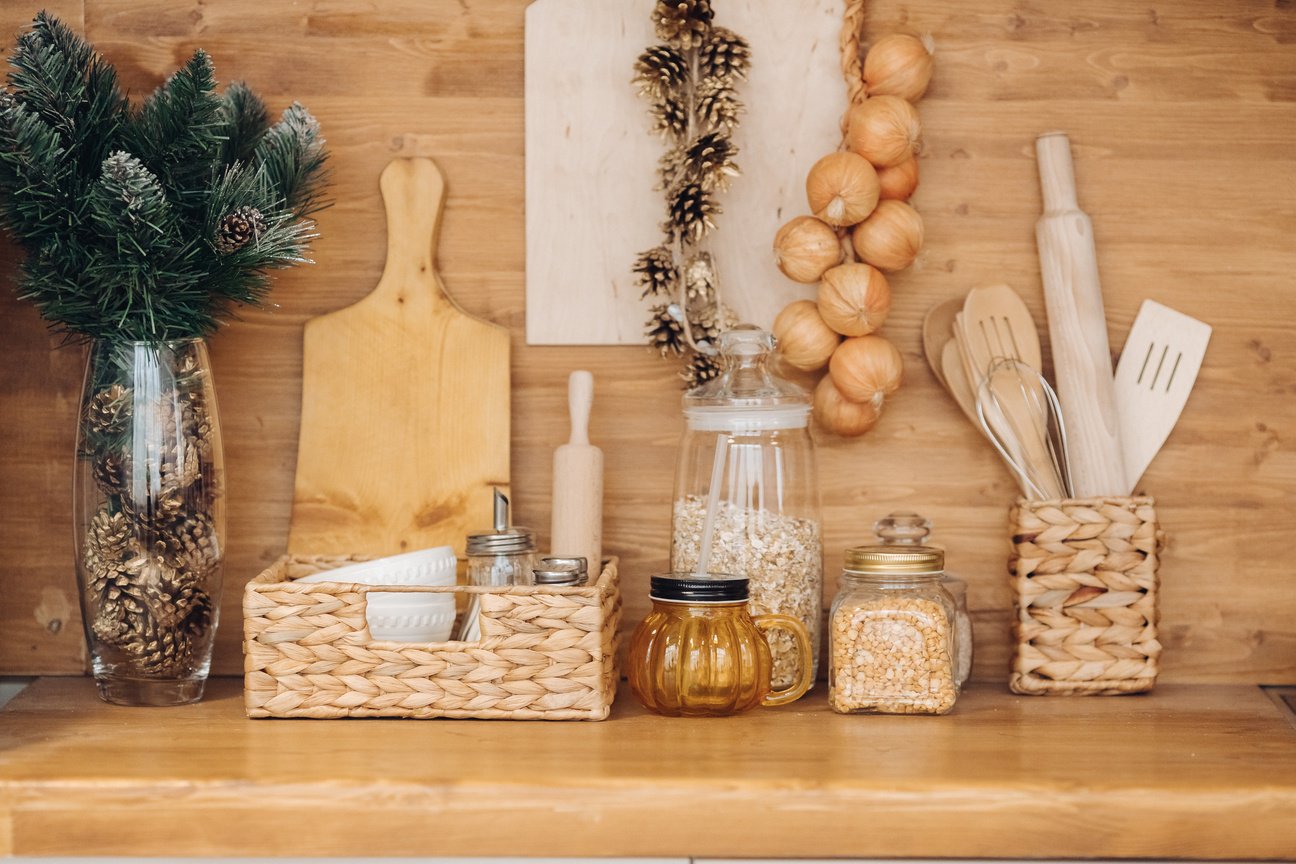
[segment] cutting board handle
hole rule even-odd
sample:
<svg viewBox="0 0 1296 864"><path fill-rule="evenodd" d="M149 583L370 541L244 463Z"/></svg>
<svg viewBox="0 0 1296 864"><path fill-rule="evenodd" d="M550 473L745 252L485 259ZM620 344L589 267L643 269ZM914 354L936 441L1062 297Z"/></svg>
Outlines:
<svg viewBox="0 0 1296 864"><path fill-rule="evenodd" d="M401 303L425 301L452 303L435 272L435 258L444 207L445 189L444 177L433 160L426 158L395 158L387 165L380 176L380 187L385 209L387 229L387 256L382 276L370 297L386 300L394 295ZM406 296L411 284L426 287L418 296Z"/></svg>

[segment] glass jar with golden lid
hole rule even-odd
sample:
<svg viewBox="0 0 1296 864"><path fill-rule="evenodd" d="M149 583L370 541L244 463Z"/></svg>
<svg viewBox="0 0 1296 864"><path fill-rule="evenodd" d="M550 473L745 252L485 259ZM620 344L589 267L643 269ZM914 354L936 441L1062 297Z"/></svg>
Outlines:
<svg viewBox="0 0 1296 864"><path fill-rule="evenodd" d="M784 705L801 697L813 682L809 635L802 622L790 616L771 614L752 617L748 609L749 584L746 578L722 574L673 573L651 577L652 610L633 634L627 658L629 684L638 699L651 711L670 716L728 716L760 706ZM798 650L800 675L790 687L772 691L772 654L764 633L778 629L786 630Z"/></svg>
<svg viewBox="0 0 1296 864"><path fill-rule="evenodd" d="M955 603L942 584L944 552L935 547L878 545L847 548L841 586L830 610L829 638L830 652L829 697L831 708L841 713L944 714L952 710L960 690L956 680Z"/></svg>

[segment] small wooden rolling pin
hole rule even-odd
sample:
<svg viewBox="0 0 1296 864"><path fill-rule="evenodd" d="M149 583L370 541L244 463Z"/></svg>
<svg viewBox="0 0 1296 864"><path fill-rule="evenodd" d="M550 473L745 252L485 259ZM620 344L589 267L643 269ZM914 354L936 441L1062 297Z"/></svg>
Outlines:
<svg viewBox="0 0 1296 864"><path fill-rule="evenodd" d="M1078 205L1069 138L1059 131L1040 135L1035 143L1045 212L1035 225L1058 393L1068 441L1068 460L1075 498L1127 494L1130 484L1126 482L1119 420L1102 294L1098 273L1092 223Z"/></svg>
<svg viewBox="0 0 1296 864"><path fill-rule="evenodd" d="M593 375L587 371L574 371L569 378L569 408L571 419L571 434L569 442L557 448L554 455L551 530L551 554L565 557L582 556L587 559L591 584L601 573L602 547L603 452L591 444L587 433L593 396Z"/></svg>

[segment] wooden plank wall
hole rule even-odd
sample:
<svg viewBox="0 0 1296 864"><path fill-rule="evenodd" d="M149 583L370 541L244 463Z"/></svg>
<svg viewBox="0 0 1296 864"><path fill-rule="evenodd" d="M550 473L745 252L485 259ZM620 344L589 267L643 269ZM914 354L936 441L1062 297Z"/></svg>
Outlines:
<svg viewBox="0 0 1296 864"><path fill-rule="evenodd" d="M936 81L922 107L927 143L917 204L928 220L926 266L896 279L896 303L886 330L905 354L906 383L878 428L863 440L820 439L829 573L840 566L840 549L865 537L872 520L895 508L914 508L935 519L952 568L969 580L978 634L977 675L1002 681L1007 656L1006 509L1015 488L1004 469L939 390L921 361L919 325L926 308L983 280L1007 279L1044 320L1032 229L1039 204L1031 141L1040 130L1067 129L1074 138L1082 204L1094 219L1114 346L1120 346L1141 300L1150 296L1215 325L1210 353L1189 409L1141 488L1157 496L1171 544L1164 560L1163 624L1166 680L1296 683L1296 588L1291 553L1296 500L1296 298L1296 10L1290 0L1188 0L1133 4L1120 0L878 0L870 4L870 33L904 26L934 33L939 49ZM431 154L448 176L449 198L439 258L446 284L467 310L511 327L514 337L514 488L520 522L546 526L551 448L565 436L565 378L570 368L596 369L599 385L591 432L607 453L607 546L624 559L629 623L644 611L646 575L665 564L679 391L669 366L640 348L527 348L523 339L523 0L305 0L298 2L123 0L50 4L114 60L134 93L147 92L200 45L214 55L222 78L245 77L277 108L298 98L319 115L335 155L337 205L323 215L317 265L281 277L272 311L250 311L213 344L228 451L229 563L217 671L239 671L239 588L284 549L297 436L301 327L307 318L354 301L371 289L381 269L384 240L376 178L395 155ZM83 660L69 545L72 438L81 362L77 348L60 348L31 310L12 300L14 252L5 249L0 301L0 673L76 673ZM36 5L2 0L0 34L17 33ZM753 254L763 254L770 238L753 237Z"/></svg>

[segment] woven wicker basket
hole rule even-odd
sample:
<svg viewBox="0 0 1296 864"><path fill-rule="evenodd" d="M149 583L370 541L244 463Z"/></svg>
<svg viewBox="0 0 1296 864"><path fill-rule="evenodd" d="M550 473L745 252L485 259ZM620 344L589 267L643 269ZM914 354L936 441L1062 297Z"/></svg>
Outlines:
<svg viewBox="0 0 1296 864"><path fill-rule="evenodd" d="M367 717L600 720L608 715L617 684L617 633L622 606L615 558L592 586L576 588L380 587L345 583L296 583L297 578L367 559L358 557L287 557L281 559L247 585L244 597L245 704L248 717L315 718ZM365 605L367 592L481 593L481 641L424 644L373 641L366 624Z"/></svg>
<svg viewBox="0 0 1296 864"><path fill-rule="evenodd" d="M1153 498L1109 498L1018 502L1011 512L1013 554L1009 564L1015 593L1014 652L1010 686L1016 694L1111 695L1149 691L1155 684L1161 647L1157 637L1158 556L1161 544Z"/></svg>

